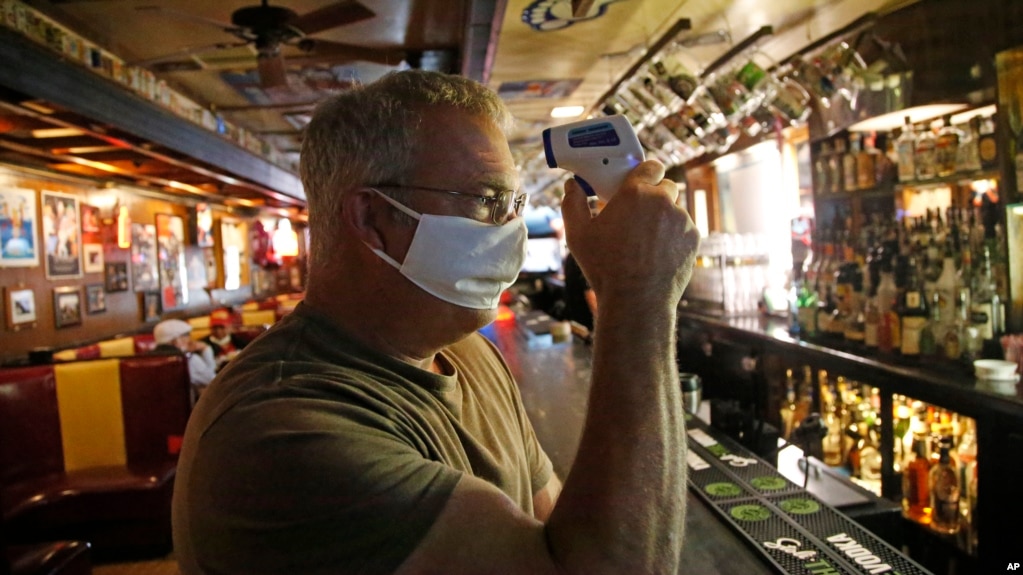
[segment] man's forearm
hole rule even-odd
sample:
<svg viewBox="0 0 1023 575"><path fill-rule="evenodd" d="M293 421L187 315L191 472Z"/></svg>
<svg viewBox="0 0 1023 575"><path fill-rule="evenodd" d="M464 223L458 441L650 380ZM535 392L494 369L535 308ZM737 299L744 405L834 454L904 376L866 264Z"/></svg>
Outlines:
<svg viewBox="0 0 1023 575"><path fill-rule="evenodd" d="M553 557L566 572L593 573L676 573L682 544L686 500L685 431L675 356L675 307L664 304L642 307L642 297L623 299L609 297L601 302L601 315L595 335L592 385L587 418L576 460L546 529Z"/></svg>

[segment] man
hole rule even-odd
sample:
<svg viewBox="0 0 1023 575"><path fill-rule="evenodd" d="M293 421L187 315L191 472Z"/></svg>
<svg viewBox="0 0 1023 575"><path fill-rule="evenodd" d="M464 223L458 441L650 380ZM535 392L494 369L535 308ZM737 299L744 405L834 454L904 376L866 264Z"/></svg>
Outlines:
<svg viewBox="0 0 1023 575"><path fill-rule="evenodd" d="M216 374L216 364L212 349L204 342L196 341L191 338L192 326L188 323L179 319L170 319L159 322L154 328L153 335L156 344L155 353L182 353L186 355L188 363L190 379L192 384L194 397L198 395L214 378Z"/></svg>
<svg viewBox="0 0 1023 575"><path fill-rule="evenodd" d="M592 220L579 185L567 183L564 210L569 244L601 299L588 420L574 465L563 491L534 435L507 367L478 329L494 320L500 292L513 282L524 255L525 235L516 167L507 142L508 111L493 93L462 77L407 70L323 102L307 128L302 150L302 175L309 206L312 247L306 300L229 364L206 393L189 422L174 490L175 551L183 573L502 573L676 573L682 544L686 482L685 438L674 343L676 307L689 277L699 236L658 162L638 165L603 212Z"/></svg>
<svg viewBox="0 0 1023 575"><path fill-rule="evenodd" d="M202 339L212 350L218 369L236 356L246 345L246 341L233 332L233 324L230 311L226 309L218 309L210 314L210 333Z"/></svg>

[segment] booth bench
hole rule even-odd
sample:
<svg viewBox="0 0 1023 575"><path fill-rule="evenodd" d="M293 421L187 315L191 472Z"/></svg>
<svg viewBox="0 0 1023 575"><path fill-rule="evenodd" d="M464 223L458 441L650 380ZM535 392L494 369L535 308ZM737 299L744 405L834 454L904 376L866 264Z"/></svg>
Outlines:
<svg viewBox="0 0 1023 575"><path fill-rule="evenodd" d="M176 355L151 355L0 369L0 511L9 544L62 540L88 541L95 556L166 554L171 549L170 504L177 458L190 409L190 385L185 357Z"/></svg>

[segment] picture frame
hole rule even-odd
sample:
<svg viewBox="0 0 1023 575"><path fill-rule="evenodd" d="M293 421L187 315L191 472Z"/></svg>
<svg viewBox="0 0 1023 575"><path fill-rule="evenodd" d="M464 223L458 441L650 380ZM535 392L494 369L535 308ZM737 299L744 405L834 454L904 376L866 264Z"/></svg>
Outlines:
<svg viewBox="0 0 1023 575"><path fill-rule="evenodd" d="M109 293L128 291L129 287L129 276L126 262L108 262L104 264L105 283L105 291Z"/></svg>
<svg viewBox="0 0 1023 575"><path fill-rule="evenodd" d="M65 286L53 288L53 302L55 327L59 329L79 325L82 323L82 303L81 290L76 286Z"/></svg>
<svg viewBox="0 0 1023 575"><path fill-rule="evenodd" d="M188 303L188 292L187 267L185 250L187 241L185 234L184 220L180 216L169 214L156 214L157 257L159 277L159 286L161 297L161 306L163 310L170 310L182 307Z"/></svg>
<svg viewBox="0 0 1023 575"><path fill-rule="evenodd" d="M0 188L0 267L35 267L39 265L39 252L37 240L38 223L37 214L37 198L35 190L20 188Z"/></svg>
<svg viewBox="0 0 1023 575"><path fill-rule="evenodd" d="M102 244L83 244L83 267L85 273L104 273L104 253Z"/></svg>
<svg viewBox="0 0 1023 575"><path fill-rule="evenodd" d="M78 278L82 276L81 247L81 232L79 224L79 199L73 195L43 190L41 194L41 209L42 245L45 255L45 278L51 280Z"/></svg>
<svg viewBox="0 0 1023 575"><path fill-rule="evenodd" d="M106 293L103 284L89 284L85 286L86 294L86 312L91 315L106 312L106 301L105 297Z"/></svg>
<svg viewBox="0 0 1023 575"><path fill-rule="evenodd" d="M155 225L151 224L131 223L131 276L133 289L137 292L144 292L156 290L159 286L159 278L157 266L157 246Z"/></svg>
<svg viewBox="0 0 1023 575"><path fill-rule="evenodd" d="M150 291L140 293L140 304L142 321L147 323L160 320L161 315L161 300L160 293L156 291Z"/></svg>
<svg viewBox="0 0 1023 575"><path fill-rule="evenodd" d="M37 311L34 292L30 287L18 286L20 287L4 287L4 302L6 325L9 331L17 331L35 327L37 319Z"/></svg>
<svg viewBox="0 0 1023 575"><path fill-rule="evenodd" d="M214 245L214 239L213 230L214 220L211 206L207 203L198 203L195 208L196 238L196 245L201 248L212 248Z"/></svg>

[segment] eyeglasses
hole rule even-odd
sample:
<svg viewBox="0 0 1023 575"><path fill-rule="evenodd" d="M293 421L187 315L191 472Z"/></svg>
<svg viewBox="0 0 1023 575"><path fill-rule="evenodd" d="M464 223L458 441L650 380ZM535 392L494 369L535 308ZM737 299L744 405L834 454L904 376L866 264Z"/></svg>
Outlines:
<svg viewBox="0 0 1023 575"><path fill-rule="evenodd" d="M389 184L379 184L368 187L379 188L406 189L444 193L453 195L471 197L478 201L483 205L490 207L490 219L495 225L500 225L506 222L513 216L520 216L524 210L528 196L527 192L510 190L501 191L492 196L487 196L451 190L411 185Z"/></svg>

